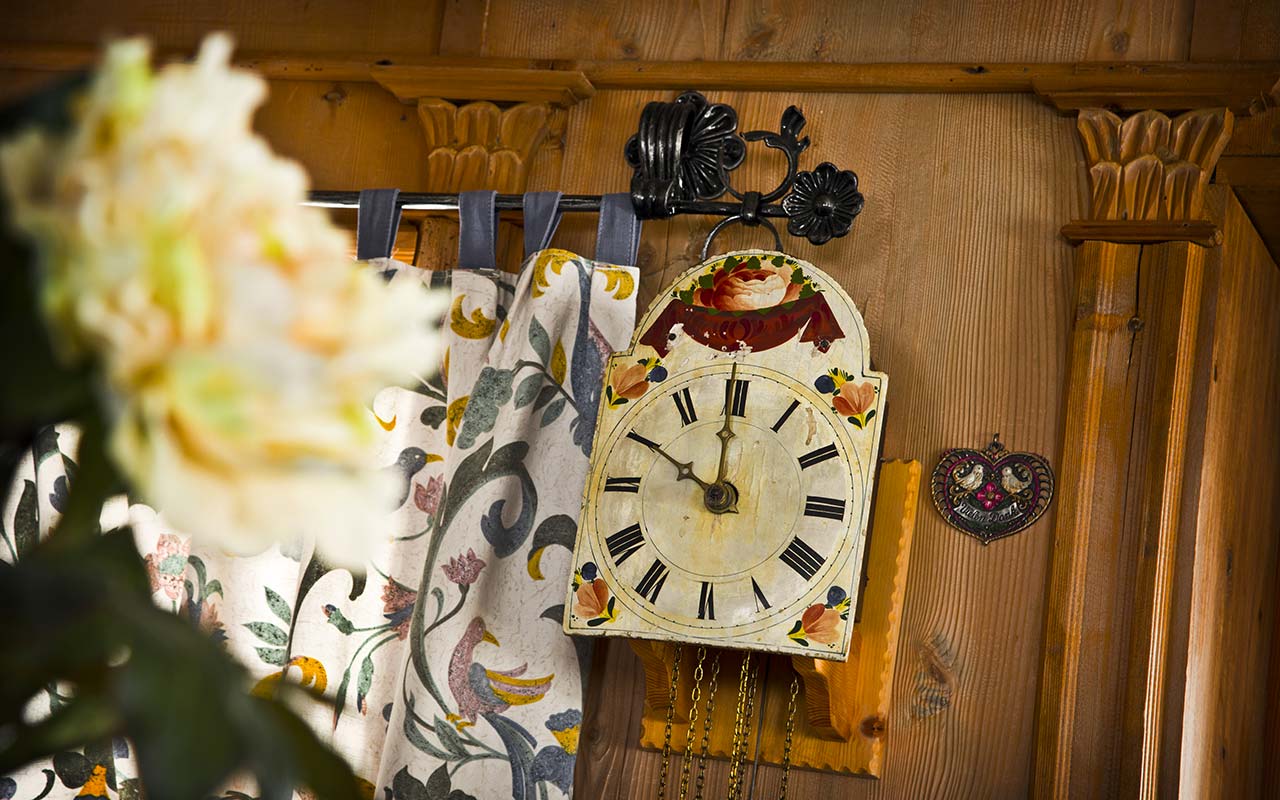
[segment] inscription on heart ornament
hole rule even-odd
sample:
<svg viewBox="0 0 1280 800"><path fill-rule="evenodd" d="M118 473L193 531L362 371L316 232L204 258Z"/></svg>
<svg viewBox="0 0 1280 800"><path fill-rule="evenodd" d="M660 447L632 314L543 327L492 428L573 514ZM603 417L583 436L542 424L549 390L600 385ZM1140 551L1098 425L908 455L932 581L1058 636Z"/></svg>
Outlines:
<svg viewBox="0 0 1280 800"><path fill-rule="evenodd" d="M1033 453L1007 451L997 435L984 450L957 448L945 451L932 475L931 491L935 506L949 524L986 544L1024 529L1038 520L1051 503L1054 489L1054 475L1045 459Z"/></svg>

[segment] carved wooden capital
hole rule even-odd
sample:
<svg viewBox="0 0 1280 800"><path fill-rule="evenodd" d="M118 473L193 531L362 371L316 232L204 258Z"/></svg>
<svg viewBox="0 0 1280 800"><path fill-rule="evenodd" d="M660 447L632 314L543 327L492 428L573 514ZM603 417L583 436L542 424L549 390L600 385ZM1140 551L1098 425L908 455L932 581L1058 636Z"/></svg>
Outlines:
<svg viewBox="0 0 1280 800"><path fill-rule="evenodd" d="M431 191L455 192L489 188L502 193L520 193L526 188L530 163L538 148L551 137L556 138L563 132L564 112L544 102L519 103L504 110L489 101L471 102L460 106L439 98L422 98L417 101L417 108L428 146L428 184Z"/></svg>
<svg viewBox="0 0 1280 800"><path fill-rule="evenodd" d="M1233 115L1225 108L1192 110L1172 118L1157 110L1145 110L1124 119L1101 107L1081 109L1077 123L1089 169L1090 195L1089 219L1093 220L1120 221L1171 222L1203 219L1204 189L1233 129Z"/></svg>

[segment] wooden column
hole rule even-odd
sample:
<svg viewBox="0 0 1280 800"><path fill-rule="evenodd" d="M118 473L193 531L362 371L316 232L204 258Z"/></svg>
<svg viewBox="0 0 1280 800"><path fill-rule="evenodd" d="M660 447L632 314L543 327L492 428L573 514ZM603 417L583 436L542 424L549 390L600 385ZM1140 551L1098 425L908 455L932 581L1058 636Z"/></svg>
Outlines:
<svg viewBox="0 0 1280 800"><path fill-rule="evenodd" d="M1037 723L1034 792L1040 798L1165 797L1161 767L1177 760L1176 737L1162 736L1170 692L1179 693L1185 676L1186 600L1191 578L1187 537L1195 534L1183 510L1184 478L1189 468L1187 422L1205 368L1201 323L1207 247L1220 241L1220 232L1203 215L1205 187L1232 128L1232 116L1226 109L1197 110L1172 119L1157 111L1144 111L1124 120L1102 109L1083 109L1077 119L1090 176L1090 219L1066 226L1063 233L1077 243L1076 317L1071 342L1065 419Z"/></svg>

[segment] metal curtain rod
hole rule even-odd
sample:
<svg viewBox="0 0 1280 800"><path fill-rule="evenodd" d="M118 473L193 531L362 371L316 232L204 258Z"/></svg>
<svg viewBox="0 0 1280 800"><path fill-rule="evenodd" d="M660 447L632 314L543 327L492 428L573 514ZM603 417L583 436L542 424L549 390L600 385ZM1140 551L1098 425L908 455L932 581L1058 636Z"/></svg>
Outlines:
<svg viewBox="0 0 1280 800"><path fill-rule="evenodd" d="M727 225L766 226L781 246L780 236L769 219L787 219L787 232L819 245L847 234L864 203L856 174L825 161L812 171L798 171L799 156L809 145L809 137L798 138L807 120L795 105L783 112L779 131L754 131L738 134L737 111L727 104L709 103L699 92L687 91L671 102L649 102L642 112L638 130L626 143L624 157L634 171L629 191L639 219L660 219L685 214L721 217L708 235L707 245ZM738 191L731 183L730 172L740 166L745 157L746 143L759 141L785 155L788 169L782 181L770 192ZM459 195L447 193L400 193L397 204L402 210L457 211ZM358 191L311 191L307 204L327 208L358 208ZM561 212L599 212L601 195L564 195L557 206ZM499 194L494 203L499 210L520 210L524 204L521 194ZM727 191L737 202L718 201Z"/></svg>
<svg viewBox="0 0 1280 800"><path fill-rule="evenodd" d="M458 211L460 195L447 193L418 193L400 192L396 205L401 209L408 211ZM697 200L689 201L677 200L672 203L673 214L690 214L720 216L730 216L741 210L741 203L718 202ZM360 192L316 190L310 192L304 205L335 209L358 209ZM573 194L562 196L556 208L563 213L595 213L601 210L602 195ZM522 210L524 197L519 194L496 194L495 207L499 210ZM787 211L779 204L760 205L759 216L787 219Z"/></svg>

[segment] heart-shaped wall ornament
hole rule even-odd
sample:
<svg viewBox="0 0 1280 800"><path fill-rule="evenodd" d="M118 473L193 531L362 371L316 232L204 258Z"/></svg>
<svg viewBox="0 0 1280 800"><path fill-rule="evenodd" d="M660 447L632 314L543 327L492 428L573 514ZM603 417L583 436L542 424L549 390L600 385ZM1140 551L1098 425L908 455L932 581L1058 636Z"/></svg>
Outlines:
<svg viewBox="0 0 1280 800"><path fill-rule="evenodd" d="M1054 490L1053 472L1044 458L1032 453L1006 451L997 434L985 450L958 448L945 451L932 475L931 490L935 506L949 524L987 544L1025 529L1039 519L1051 503Z"/></svg>

